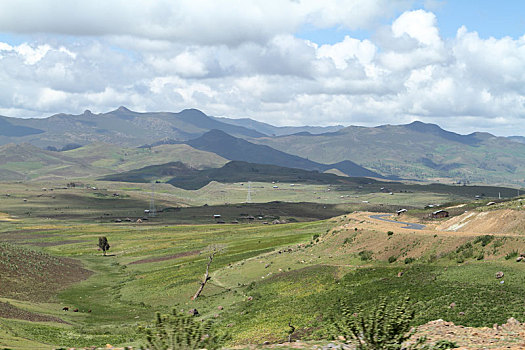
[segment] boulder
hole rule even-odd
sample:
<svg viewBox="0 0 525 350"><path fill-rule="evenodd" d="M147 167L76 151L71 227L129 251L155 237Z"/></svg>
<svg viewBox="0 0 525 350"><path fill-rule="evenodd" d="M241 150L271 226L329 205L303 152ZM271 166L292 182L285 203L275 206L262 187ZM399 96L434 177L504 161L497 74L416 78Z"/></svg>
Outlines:
<svg viewBox="0 0 525 350"><path fill-rule="evenodd" d="M502 271L498 271L495 275L496 278L499 279L504 277L504 273Z"/></svg>

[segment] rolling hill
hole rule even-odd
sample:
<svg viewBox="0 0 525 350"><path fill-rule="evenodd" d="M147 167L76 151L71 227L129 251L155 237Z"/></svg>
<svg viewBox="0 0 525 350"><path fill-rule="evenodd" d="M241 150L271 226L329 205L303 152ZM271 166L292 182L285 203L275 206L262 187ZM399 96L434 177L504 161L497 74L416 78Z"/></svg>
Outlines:
<svg viewBox="0 0 525 350"><path fill-rule="evenodd" d="M180 161L195 169L203 169L211 167L219 167L225 164L227 160L213 153L197 150L187 145L163 145L147 149L135 148L124 148L108 144L98 143L63 152L58 152L43 150L30 144L11 144L0 146L0 181L38 180L64 178L70 179L91 177L120 172L128 171L152 165L163 164L169 161Z"/></svg>
<svg viewBox="0 0 525 350"><path fill-rule="evenodd" d="M317 135L300 134L277 137L269 137L250 139L251 142L267 146L315 161L327 163L348 160L384 175L394 175L404 178L449 182L454 181L466 181L483 183L525 185L525 145L503 137L499 137L486 133L473 133L465 136L444 130L437 125L414 122L406 125L385 125L371 128L353 126L345 128L336 132Z"/></svg>
<svg viewBox="0 0 525 350"><path fill-rule="evenodd" d="M347 160L334 164L325 164L319 163L303 158L285 153L264 145L260 145L252 143L240 138L233 137L222 131L218 130L213 130L206 133L197 139L186 141L187 144L196 149L215 153L227 159L262 164L268 164L291 168L297 168L307 170L316 170L322 172L331 169L336 169L349 176L358 177L384 177L359 165Z"/></svg>
<svg viewBox="0 0 525 350"><path fill-rule="evenodd" d="M191 168L179 162L175 162L159 165L146 167L121 173L104 176L99 180L110 181L133 182L150 182L164 177L173 176L166 182L174 186L188 190L195 190L203 187L212 181L224 183L231 183L251 181L258 182L280 182L295 183L351 185L376 183L376 180L360 177L345 177L314 171L264 164L258 164L239 161L230 161L222 167L199 170Z"/></svg>

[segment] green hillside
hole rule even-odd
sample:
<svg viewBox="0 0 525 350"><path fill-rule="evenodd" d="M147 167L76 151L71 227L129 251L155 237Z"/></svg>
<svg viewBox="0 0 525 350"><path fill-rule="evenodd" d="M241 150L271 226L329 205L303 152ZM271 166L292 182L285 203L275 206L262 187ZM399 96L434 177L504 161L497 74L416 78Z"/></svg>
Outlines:
<svg viewBox="0 0 525 350"><path fill-rule="evenodd" d="M373 128L361 127L348 127L337 132L318 135L310 135L304 134L270 138L269 137L250 140L262 144L319 162L330 163L348 160L385 175L396 175L402 178L410 178L424 180L442 180L447 183L460 180L481 183L525 185L525 145L502 137L498 137L485 133L475 133L468 135L461 135L443 130L436 125L415 122L407 125L387 125Z"/></svg>
<svg viewBox="0 0 525 350"><path fill-rule="evenodd" d="M185 145L163 145L151 148L124 148L108 144L98 143L63 152L56 152L44 150L28 144L11 144L0 146L0 180L4 181L21 180L43 180L57 178L64 178L68 179L96 177L107 174L135 169L157 164L162 164L172 161L180 161L193 168L200 169L212 167L220 167L228 161L212 153L197 150Z"/></svg>

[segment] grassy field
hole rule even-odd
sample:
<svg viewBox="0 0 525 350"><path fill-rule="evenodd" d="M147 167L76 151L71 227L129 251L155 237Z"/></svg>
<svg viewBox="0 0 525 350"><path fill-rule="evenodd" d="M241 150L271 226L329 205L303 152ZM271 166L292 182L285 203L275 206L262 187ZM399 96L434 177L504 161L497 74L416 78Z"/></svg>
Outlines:
<svg viewBox="0 0 525 350"><path fill-rule="evenodd" d="M338 318L341 300L351 305L357 312L372 305L385 296L393 300L409 294L416 305L415 325L439 318L470 326L491 326L512 316L521 321L525 318L520 290L525 282L525 265L514 262L517 252L525 251L525 238L518 232L489 235L472 232L436 232L432 227L419 231L401 229L398 224L375 222L365 213L350 213L355 210L391 211L405 201L421 208L424 203L455 198L425 193L368 193L370 203L352 202L334 188L327 187L285 186L257 189L270 184L252 183L253 197L269 198L272 193L320 192L327 203L262 203L228 205L211 195L217 206L184 207L186 201L159 184L158 206L164 210L155 218L139 223L134 219L144 216L143 208L149 208L148 185L92 183L89 188L60 189L52 184L3 183L0 205L0 301L0 346L18 349L50 349L57 346L74 347L115 345L139 346L143 338L137 327L151 324L155 311L167 312L174 308L186 310L196 308L202 318L214 320L220 332L231 333L230 345L284 341L290 321L296 328L293 339L329 339L333 334L332 320ZM222 249L211 265L211 279L198 299L190 300L203 276L209 252L213 248ZM98 236L107 236L111 247L106 257L97 249ZM467 208L515 208L518 200L489 207L480 202ZM216 188L238 189L237 196L246 195L246 184L220 185ZM419 220L425 211L415 210L405 220ZM257 218L233 224L228 223L247 214ZM226 224L216 224L212 216L219 213ZM278 218L287 224L262 224ZM494 278L497 271L505 271L504 279ZM115 222L115 218L131 217L132 221ZM193 193L192 203L198 202L198 194ZM400 203L381 204L398 198ZM304 193L294 198L303 200Z"/></svg>

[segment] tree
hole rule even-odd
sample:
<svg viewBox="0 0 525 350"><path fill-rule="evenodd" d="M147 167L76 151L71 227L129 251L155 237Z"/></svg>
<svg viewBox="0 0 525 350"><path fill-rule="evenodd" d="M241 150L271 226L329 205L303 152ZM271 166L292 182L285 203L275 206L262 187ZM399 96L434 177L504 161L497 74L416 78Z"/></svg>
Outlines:
<svg viewBox="0 0 525 350"><path fill-rule="evenodd" d="M209 274L209 269L215 255L223 251L225 247L221 246L211 246L205 251L209 254L205 274L203 279L200 283L200 285L195 295L190 299L194 300L197 299L202 292L206 284L211 278Z"/></svg>
<svg viewBox="0 0 525 350"><path fill-rule="evenodd" d="M104 236L100 236L102 237L99 237L98 245L99 249L101 249L103 252L104 257L106 255L106 251L110 249L110 246L106 237Z"/></svg>

